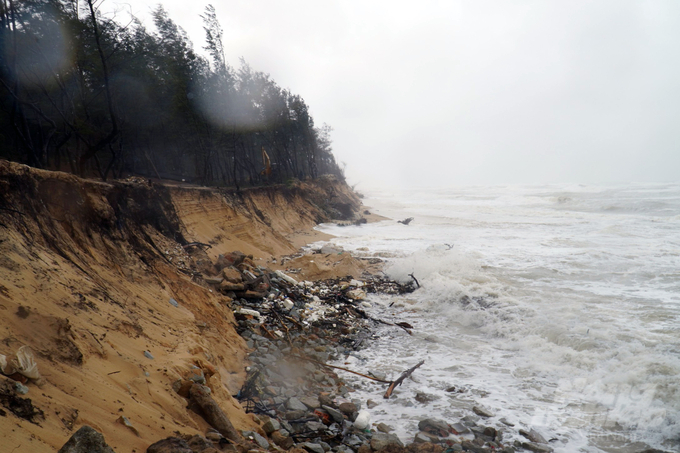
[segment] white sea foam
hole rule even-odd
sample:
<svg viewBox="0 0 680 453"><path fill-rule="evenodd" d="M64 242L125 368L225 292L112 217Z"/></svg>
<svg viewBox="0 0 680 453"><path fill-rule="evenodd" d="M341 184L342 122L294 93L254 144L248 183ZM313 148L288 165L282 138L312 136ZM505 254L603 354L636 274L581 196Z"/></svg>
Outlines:
<svg viewBox="0 0 680 453"><path fill-rule="evenodd" d="M375 193L365 201L379 213L395 219L416 217L408 227L392 220L355 227L322 226L322 230L338 236L333 242L366 255L389 257L386 271L391 277L408 282L413 274L423 286L412 294L397 297L371 296L374 314L380 318L406 321L416 326L412 338L400 329L379 326L379 338L368 348L346 359L356 368L385 371L395 376L424 357L426 364L387 401L382 401L380 386L359 381L361 398L379 401L372 420L393 425L404 440L410 440L417 431L417 419L434 416L454 422L476 404L491 408L497 415L486 423L498 425L501 417L546 434L558 452L589 451L636 452L646 445L675 451L680 448L680 318L680 185L636 185L620 186L514 186L412 191L406 194ZM433 399L421 404L414 399L418 391ZM464 389L462 393L445 391L450 388Z"/></svg>

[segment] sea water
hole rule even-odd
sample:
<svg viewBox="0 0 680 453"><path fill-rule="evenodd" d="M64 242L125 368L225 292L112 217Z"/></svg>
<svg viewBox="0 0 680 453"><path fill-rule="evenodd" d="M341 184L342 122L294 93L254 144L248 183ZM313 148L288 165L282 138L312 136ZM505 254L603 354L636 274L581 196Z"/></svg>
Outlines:
<svg viewBox="0 0 680 453"><path fill-rule="evenodd" d="M383 422L393 427L403 441L412 441L419 420L430 417L456 422L480 405L495 415L478 423L504 429L507 444L519 438L518 429L534 429L543 435L557 452L637 452L649 447L680 452L680 184L633 184L614 186L575 185L493 186L413 190L406 192L372 191L363 202L391 220L357 226L321 225L320 230L337 236L331 241L360 256L385 258L387 275L404 282L417 278L421 288L401 296L368 295L369 314L389 322L405 321L414 326L412 335L397 327L376 324L376 336L367 348L338 359L343 366L393 379L422 359L426 361L388 400L382 399L386 386L349 374L342 375L360 388L350 397L378 404L370 410L373 423ZM408 226L395 220L414 217Z"/></svg>

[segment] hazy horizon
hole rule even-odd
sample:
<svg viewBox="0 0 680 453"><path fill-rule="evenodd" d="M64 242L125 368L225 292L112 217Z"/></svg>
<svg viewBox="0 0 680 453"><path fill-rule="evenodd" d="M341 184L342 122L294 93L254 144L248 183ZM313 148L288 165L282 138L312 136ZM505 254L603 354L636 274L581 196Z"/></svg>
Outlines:
<svg viewBox="0 0 680 453"><path fill-rule="evenodd" d="M409 2L312 1L268 2L261 0L230 2L184 2L167 0L162 2L170 17L187 32L196 50L203 53L204 37L200 16L208 3L214 4L223 29L227 61L236 69L241 56L256 70L269 73L278 84L304 97L318 126L327 123L333 127L333 149L338 162L345 162L349 184L402 187L477 184L669 182L680 181L680 139L675 129L680 117L680 4L671 1L531 2L458 2L425 1L415 6ZM151 31L154 25L148 13L159 2L145 0L129 3L107 0L103 9L119 6L118 21L131 9Z"/></svg>

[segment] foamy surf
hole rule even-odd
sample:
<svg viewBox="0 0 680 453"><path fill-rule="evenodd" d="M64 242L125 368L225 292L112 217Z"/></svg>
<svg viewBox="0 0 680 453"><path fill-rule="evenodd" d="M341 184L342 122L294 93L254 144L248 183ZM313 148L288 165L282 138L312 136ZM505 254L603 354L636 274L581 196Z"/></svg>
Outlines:
<svg viewBox="0 0 680 453"><path fill-rule="evenodd" d="M468 414L474 404L488 408L496 415L488 422L505 429L510 440L520 427L538 429L558 452L589 451L636 452L648 447L675 450L680 448L678 429L680 421L680 332L678 321L680 314L680 185L639 185L631 186L547 186L481 187L445 190L421 190L398 195L375 193L366 201L381 214L397 219L416 217L408 227L393 220L356 227L321 226L323 231L339 236L332 242L364 255L389 257L386 271L391 277L407 281L414 275L423 287L406 297L371 297L375 317L406 321L415 326L414 337L388 327L379 327L378 337L368 349L346 359L357 368L386 372L393 377L422 358L427 362L387 401L382 401L380 386L358 381L361 398L377 401L372 418L393 426L404 441L413 439L420 419L433 416L453 421ZM513 429L502 425L501 418L516 424Z"/></svg>

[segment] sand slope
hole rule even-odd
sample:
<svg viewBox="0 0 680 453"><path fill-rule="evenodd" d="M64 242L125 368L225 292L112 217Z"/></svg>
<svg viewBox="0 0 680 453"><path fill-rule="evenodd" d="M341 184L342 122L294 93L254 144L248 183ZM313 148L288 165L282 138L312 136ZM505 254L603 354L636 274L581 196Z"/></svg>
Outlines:
<svg viewBox="0 0 680 453"><path fill-rule="evenodd" d="M172 390L173 383L196 366L213 375L207 379L214 396L239 430L254 426L251 419L231 396L241 387L246 349L243 341L236 333L228 299L208 289L200 276L220 254L238 249L263 261L296 251L291 239L331 216L349 216L360 204L345 184L330 179L284 187L268 187L235 193L196 187L167 186L145 180L108 183L84 180L68 174L38 170L0 160L0 354L12 356L21 345L29 345L34 351L43 380L40 387L30 381L28 397L46 416L35 425L8 412L0 418L0 441L5 451L55 452L83 423L103 433L108 443L117 451L145 451L149 444L175 433L204 433L207 427L201 417L186 409L187 401ZM209 248L181 246L191 242L210 244ZM119 421L126 416L134 430Z"/></svg>

